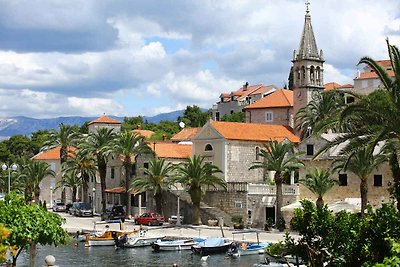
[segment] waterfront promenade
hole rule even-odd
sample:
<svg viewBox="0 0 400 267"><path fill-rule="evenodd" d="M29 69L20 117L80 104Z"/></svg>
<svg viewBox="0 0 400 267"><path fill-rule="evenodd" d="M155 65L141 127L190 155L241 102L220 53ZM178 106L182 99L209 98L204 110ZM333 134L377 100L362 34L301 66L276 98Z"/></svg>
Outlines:
<svg viewBox="0 0 400 267"><path fill-rule="evenodd" d="M166 223L162 226L142 226L154 235L161 235L174 238L186 238L199 237L203 238L212 237L224 237L230 240L234 240L242 242L249 242L253 243L257 242L257 237L256 233L232 234L241 230L225 227L221 228L217 226L213 227L204 225L197 226L189 225L184 225L178 226ZM72 234L76 233L77 231L90 232L94 230L99 231L103 231L107 228L116 230L120 229L120 223L98 224L101 220L99 216L91 217L77 217L64 213L59 213L62 217L66 219L66 223L62 227ZM259 228L254 230L260 230L258 234L259 242L270 242L274 243L285 240L284 239L285 232L279 232L274 230L270 232L262 231ZM140 225L136 225L131 221L126 221L124 224L124 230L130 230L139 229ZM291 233L292 236L296 238L297 234ZM96 221L96 228L94 226Z"/></svg>

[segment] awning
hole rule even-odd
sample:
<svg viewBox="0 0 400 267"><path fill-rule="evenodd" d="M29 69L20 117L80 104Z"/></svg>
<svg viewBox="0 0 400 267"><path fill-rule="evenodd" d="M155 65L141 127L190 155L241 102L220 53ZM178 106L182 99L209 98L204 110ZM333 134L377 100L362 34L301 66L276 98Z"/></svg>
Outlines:
<svg viewBox="0 0 400 267"><path fill-rule="evenodd" d="M262 204L266 206L271 207L275 206L276 198L275 196L264 196L262 199Z"/></svg>

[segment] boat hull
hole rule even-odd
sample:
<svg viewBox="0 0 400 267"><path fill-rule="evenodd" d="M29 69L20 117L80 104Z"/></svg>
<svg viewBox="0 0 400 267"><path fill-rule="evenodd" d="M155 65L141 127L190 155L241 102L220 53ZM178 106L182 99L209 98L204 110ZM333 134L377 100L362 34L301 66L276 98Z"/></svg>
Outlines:
<svg viewBox="0 0 400 267"><path fill-rule="evenodd" d="M218 246L212 246L206 247L208 246L202 246L196 245L192 246L192 250L193 252L201 255L205 255L222 253L226 253L228 250L231 244L231 242Z"/></svg>
<svg viewBox="0 0 400 267"><path fill-rule="evenodd" d="M157 252L160 251L174 251L191 250L192 246L197 244L199 243L192 240L176 240L174 241L162 241L154 242L152 245L153 250Z"/></svg>
<svg viewBox="0 0 400 267"><path fill-rule="evenodd" d="M155 242L158 240L162 239L164 237L141 237L137 238L129 238L127 242L126 243L122 245L122 247L127 248L142 247L146 246L150 246Z"/></svg>

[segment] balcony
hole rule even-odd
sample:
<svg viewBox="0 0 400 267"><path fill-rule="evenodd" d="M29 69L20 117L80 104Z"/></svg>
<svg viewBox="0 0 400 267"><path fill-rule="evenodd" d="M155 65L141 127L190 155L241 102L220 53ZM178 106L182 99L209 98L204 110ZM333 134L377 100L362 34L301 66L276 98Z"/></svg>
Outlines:
<svg viewBox="0 0 400 267"><path fill-rule="evenodd" d="M248 194L259 195L276 195L276 185L258 184L249 183L248 186ZM284 184L282 188L283 194L283 195L287 195L298 196L299 194L299 185L297 184L290 185Z"/></svg>

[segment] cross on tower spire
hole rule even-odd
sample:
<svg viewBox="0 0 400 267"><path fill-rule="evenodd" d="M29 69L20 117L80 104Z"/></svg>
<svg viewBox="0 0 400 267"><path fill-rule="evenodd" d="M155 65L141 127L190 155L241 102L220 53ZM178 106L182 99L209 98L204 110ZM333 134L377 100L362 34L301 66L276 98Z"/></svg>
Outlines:
<svg viewBox="0 0 400 267"><path fill-rule="evenodd" d="M306 0L305 2L306 8L306 12L308 15L309 11L309 4L310 6L309 0Z"/></svg>

